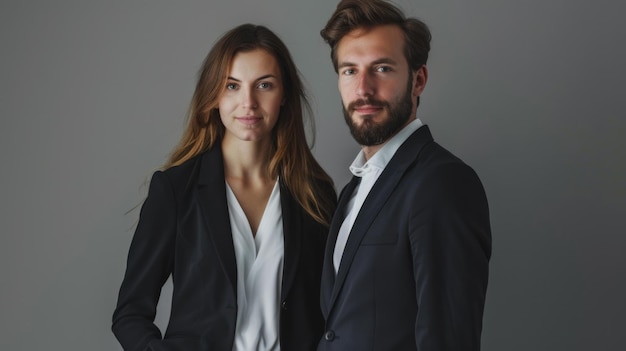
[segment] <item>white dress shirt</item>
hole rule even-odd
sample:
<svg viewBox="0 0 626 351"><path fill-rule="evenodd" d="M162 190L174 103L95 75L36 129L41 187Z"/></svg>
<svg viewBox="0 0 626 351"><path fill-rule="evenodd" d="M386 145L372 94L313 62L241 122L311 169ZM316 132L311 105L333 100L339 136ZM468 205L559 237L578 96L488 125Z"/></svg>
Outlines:
<svg viewBox="0 0 626 351"><path fill-rule="evenodd" d="M411 122L385 143L382 148L375 153L370 159L366 161L364 151L360 151L351 165L350 170L354 176L361 177L361 181L352 194L345 210L347 214L340 228L334 250L333 259L333 263L336 274L339 269L343 253L353 225L367 196L375 183L397 150L415 130L422 126L422 122L418 118Z"/></svg>
<svg viewBox="0 0 626 351"><path fill-rule="evenodd" d="M236 259L237 271L237 315L235 337L233 350L240 351L263 350L280 351L279 333L280 297L282 280L284 253L284 246L281 203L279 186L277 181L270 196L255 236L253 235L247 218L232 190L227 184L227 200Z"/></svg>

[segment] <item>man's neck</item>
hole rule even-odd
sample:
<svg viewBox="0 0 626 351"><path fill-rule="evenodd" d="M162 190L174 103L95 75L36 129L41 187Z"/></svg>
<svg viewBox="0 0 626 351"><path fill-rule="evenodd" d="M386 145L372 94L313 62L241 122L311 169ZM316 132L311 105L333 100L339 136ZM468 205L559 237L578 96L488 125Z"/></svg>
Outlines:
<svg viewBox="0 0 626 351"><path fill-rule="evenodd" d="M381 149L387 142L389 139L388 140L381 144L370 146L362 146L362 150L366 161L367 161L373 157L375 153Z"/></svg>
<svg viewBox="0 0 626 351"><path fill-rule="evenodd" d="M416 120L416 117L412 117L405 124L386 140L383 143L375 145L367 146L362 146L362 150L366 161L367 161L372 158L375 154L377 152L395 136L409 124L415 120ZM411 115L415 116L415 114Z"/></svg>

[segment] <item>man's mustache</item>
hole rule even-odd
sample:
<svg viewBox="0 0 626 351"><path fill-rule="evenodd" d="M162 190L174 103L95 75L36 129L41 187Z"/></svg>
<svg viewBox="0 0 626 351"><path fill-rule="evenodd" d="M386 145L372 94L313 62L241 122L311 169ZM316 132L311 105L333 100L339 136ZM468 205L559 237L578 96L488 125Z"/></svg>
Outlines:
<svg viewBox="0 0 626 351"><path fill-rule="evenodd" d="M353 113L356 108L367 105L370 106L381 108L388 108L389 104L386 102L378 100L372 99L358 99L349 104L347 109L349 113Z"/></svg>

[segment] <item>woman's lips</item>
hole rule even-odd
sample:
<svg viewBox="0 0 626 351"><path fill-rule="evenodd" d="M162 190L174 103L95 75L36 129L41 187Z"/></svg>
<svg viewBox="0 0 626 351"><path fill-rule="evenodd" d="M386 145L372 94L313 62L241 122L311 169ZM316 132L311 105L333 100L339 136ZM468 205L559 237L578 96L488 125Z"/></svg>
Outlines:
<svg viewBox="0 0 626 351"><path fill-rule="evenodd" d="M236 120L243 124L250 125L254 124L260 121L263 118L256 116L243 116L241 117L236 117Z"/></svg>

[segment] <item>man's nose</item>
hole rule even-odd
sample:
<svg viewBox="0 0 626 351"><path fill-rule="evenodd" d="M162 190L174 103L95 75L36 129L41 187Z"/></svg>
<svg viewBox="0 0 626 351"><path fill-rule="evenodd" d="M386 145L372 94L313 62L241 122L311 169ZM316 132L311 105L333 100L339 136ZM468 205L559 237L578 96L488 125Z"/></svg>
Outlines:
<svg viewBox="0 0 626 351"><path fill-rule="evenodd" d="M356 84L356 94L361 97L366 97L374 95L374 90L375 92L373 78L367 73L363 73L358 75Z"/></svg>

